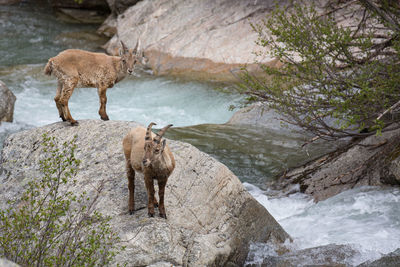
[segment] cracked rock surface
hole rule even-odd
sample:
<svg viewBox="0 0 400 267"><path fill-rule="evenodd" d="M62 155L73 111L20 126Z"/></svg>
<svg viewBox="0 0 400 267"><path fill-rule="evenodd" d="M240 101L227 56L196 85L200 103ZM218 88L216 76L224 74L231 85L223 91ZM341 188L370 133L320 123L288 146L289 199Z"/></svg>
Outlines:
<svg viewBox="0 0 400 267"><path fill-rule="evenodd" d="M147 217L147 198L142 174L136 174L135 205L136 211L134 215L128 215L128 192L124 158L122 150L122 138L132 128L139 124L133 122L89 120L81 120L78 127L72 127L67 123L60 122L10 135L5 141L1 157L0 182L0 205L4 205L5 201L19 195L27 181L39 176L38 163L43 150L42 141L42 134L46 132L62 142L71 140L77 134L77 144L76 157L82 161L77 177L78 183L72 190L77 193L87 191L89 196L102 180L107 181L96 205L101 213L112 216L111 225L119 234L127 249L116 257L117 262L129 262L128 266L214 266L241 266L244 262L251 242L267 242L280 243L289 238L287 234L263 206L258 203L245 189L236 176L223 164L189 144L177 141L167 140L176 160L176 168L168 180L165 197L167 220L157 217L151 218Z"/></svg>

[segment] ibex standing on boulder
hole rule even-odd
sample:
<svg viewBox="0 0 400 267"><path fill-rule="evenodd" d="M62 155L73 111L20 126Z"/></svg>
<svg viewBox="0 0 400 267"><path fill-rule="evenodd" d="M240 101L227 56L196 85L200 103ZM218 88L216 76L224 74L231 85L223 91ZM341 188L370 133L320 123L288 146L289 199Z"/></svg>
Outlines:
<svg viewBox="0 0 400 267"><path fill-rule="evenodd" d="M167 130L172 124L166 126L156 134L152 133L151 128L156 123L150 123L146 129L142 127L137 127L131 130L123 139L123 148L126 161L126 168L128 180L129 198L128 206L130 214L133 214L134 210L135 171L143 172L148 198L148 215L152 217L154 216L154 206L157 206L157 201L155 197L154 180L157 180L159 189L159 216L166 219L166 214L164 204L164 198L165 188L168 178L174 169L175 167L175 159L167 144L165 139L160 141Z"/></svg>
<svg viewBox="0 0 400 267"><path fill-rule="evenodd" d="M121 40L122 49L120 51L120 56L110 56L103 53L96 53L75 49L69 49L62 52L49 60L44 70L45 74L50 75L54 74L58 80L57 92L54 99L59 113L60 118L64 121L69 121L73 126L78 122L72 118L68 105L68 101L76 87L94 87L98 88L98 93L100 100L100 105L99 114L102 120L109 120L106 110L106 104L107 100L106 93L107 89L112 87L118 82L122 80L128 74L132 74L135 66L139 58L138 53L138 42L134 49L128 50Z"/></svg>

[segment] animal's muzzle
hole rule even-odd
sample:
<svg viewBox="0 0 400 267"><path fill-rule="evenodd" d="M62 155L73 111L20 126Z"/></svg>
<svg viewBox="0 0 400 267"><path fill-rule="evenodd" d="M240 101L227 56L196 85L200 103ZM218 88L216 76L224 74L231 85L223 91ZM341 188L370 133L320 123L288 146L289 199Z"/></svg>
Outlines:
<svg viewBox="0 0 400 267"><path fill-rule="evenodd" d="M151 165L151 161L148 159L143 159L142 163L144 167L149 167Z"/></svg>

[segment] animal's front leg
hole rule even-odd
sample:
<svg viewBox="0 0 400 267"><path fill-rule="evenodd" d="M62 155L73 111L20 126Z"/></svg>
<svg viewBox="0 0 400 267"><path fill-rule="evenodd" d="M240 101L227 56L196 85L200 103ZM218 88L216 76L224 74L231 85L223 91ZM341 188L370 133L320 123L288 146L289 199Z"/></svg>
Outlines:
<svg viewBox="0 0 400 267"><path fill-rule="evenodd" d="M109 120L109 118L106 112L106 107L107 99L106 94L107 88L105 87L100 87L99 89L98 87L98 92L100 103L99 114L102 120Z"/></svg>
<svg viewBox="0 0 400 267"><path fill-rule="evenodd" d="M134 199L135 181L135 172L128 161L126 161L126 169L128 181L129 196L128 205L130 215L132 215L134 213L135 207Z"/></svg>
<svg viewBox="0 0 400 267"><path fill-rule="evenodd" d="M168 180L158 180L159 194L159 213L160 217L167 219L166 213L165 211L164 200L165 188L167 181Z"/></svg>
<svg viewBox="0 0 400 267"><path fill-rule="evenodd" d="M146 177L145 175L145 183L147 191L148 197L148 214L150 217L154 217L154 203L155 195L154 197L155 192L154 187L154 183L152 177Z"/></svg>
<svg viewBox="0 0 400 267"><path fill-rule="evenodd" d="M78 123L77 121L72 118L68 105L68 102L77 84L77 79L72 78L67 80L66 80L63 86L60 102L62 106L63 114L66 120L70 122L72 126L73 125L77 125Z"/></svg>

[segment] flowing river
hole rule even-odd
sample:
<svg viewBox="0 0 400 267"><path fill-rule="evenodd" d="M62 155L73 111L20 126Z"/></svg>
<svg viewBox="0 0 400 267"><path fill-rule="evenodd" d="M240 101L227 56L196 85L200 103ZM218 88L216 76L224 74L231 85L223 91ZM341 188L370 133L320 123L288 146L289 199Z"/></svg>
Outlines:
<svg viewBox="0 0 400 267"><path fill-rule="evenodd" d="M327 200L315 203L308 197L302 194L296 194L289 197L274 198L270 195L266 182L285 169L301 163L329 149L329 144L322 144L305 150L300 148L305 139L301 136L268 129L223 125L235 112L228 109L230 105L239 103L242 97L233 93L227 93L231 85L182 80L169 77L157 77L145 72L140 72L133 77L129 77L108 91L108 113L111 119L135 121L147 125L151 120L161 126L170 123L175 124L166 137L190 143L224 163L238 176L248 190L277 220L294 239L293 247L300 249L330 244L349 244L359 252L345 261L346 265L356 265L367 260L373 260L400 247L400 190L395 188L381 189L370 187L360 188L345 192ZM94 34L98 25L84 25L66 24L56 19L48 7L39 7L25 2L19 6L0 6L0 78L13 92L17 97L13 123L3 123L0 127L0 149L6 136L10 133L59 121L58 114L53 99L56 87L56 80L45 76L42 71L47 59L68 48L79 48L94 51L101 51L100 47L106 40ZM70 108L74 119L98 119L98 96L95 88L76 89L70 101ZM251 263L261 263L264 255L271 254L264 244L254 244L251 251L252 255ZM228 90L215 90L223 87Z"/></svg>

